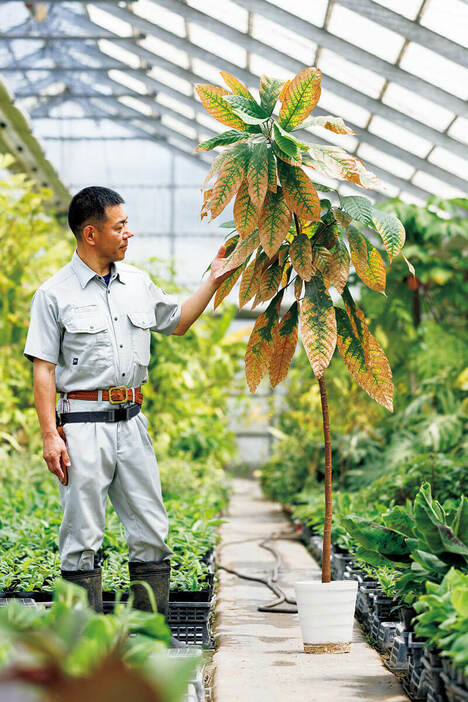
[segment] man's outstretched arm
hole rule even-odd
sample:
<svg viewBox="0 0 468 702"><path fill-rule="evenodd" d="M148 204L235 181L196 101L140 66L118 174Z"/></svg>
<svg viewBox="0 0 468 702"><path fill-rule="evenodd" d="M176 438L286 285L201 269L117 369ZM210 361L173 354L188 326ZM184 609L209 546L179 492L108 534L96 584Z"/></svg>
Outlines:
<svg viewBox="0 0 468 702"><path fill-rule="evenodd" d="M55 364L34 357L34 399L43 441L43 457L50 471L56 475L62 484L67 484L66 476L61 463L67 468L71 465L65 443L57 430L55 416L56 395L55 372Z"/></svg>
<svg viewBox="0 0 468 702"><path fill-rule="evenodd" d="M208 280L201 285L195 293L182 303L180 320L173 334L178 335L183 335L205 310L208 304L218 288L221 284L232 272L232 270L223 275L219 276L219 271L225 260L223 257L225 253L226 248L223 244L218 251L216 258L212 262Z"/></svg>

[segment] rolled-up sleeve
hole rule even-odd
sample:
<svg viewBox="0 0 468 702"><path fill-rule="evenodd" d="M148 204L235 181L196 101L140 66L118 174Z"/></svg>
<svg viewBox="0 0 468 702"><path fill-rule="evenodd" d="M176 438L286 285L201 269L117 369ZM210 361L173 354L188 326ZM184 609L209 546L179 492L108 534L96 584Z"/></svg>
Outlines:
<svg viewBox="0 0 468 702"><path fill-rule="evenodd" d="M30 323L23 355L32 362L36 358L57 364L60 351L60 339L61 333L57 315L57 309L55 303L47 294L44 290L38 289L34 295L31 304Z"/></svg>
<svg viewBox="0 0 468 702"><path fill-rule="evenodd" d="M148 283L153 306L155 311L156 325L151 327L151 331L159 332L165 335L169 335L173 333L179 322L181 314L181 303L176 300L173 296L166 293L154 284L148 276Z"/></svg>

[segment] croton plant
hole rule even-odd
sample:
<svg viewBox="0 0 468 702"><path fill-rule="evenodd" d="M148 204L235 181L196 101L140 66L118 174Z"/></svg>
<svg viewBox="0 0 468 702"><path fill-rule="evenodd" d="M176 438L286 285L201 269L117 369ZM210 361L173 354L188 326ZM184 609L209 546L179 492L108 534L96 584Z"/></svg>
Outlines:
<svg viewBox="0 0 468 702"><path fill-rule="evenodd" d="M322 581L330 581L329 561L331 521L331 443L324 373L330 362L336 346L353 377L370 396L389 410L393 411L393 389L391 368L383 350L367 326L364 314L354 301L347 283L351 260L360 279L373 290L385 294L386 263L400 254L405 238L404 227L397 218L374 208L368 198L361 196L343 196L334 190L310 179L303 167L333 178L343 179L363 188L373 188L379 181L359 159L335 145L306 143L296 135L297 130L314 125L341 134L353 134L340 117L322 116L307 119L319 100L321 89L321 70L315 67L308 67L286 82L263 75L260 80L258 101L238 79L225 71L221 74L229 90L209 84L197 84L196 89L203 105L210 114L230 129L200 144L196 151L207 151L220 146L227 147L215 157L203 185L204 195L201 217L217 218L235 195L233 230L226 243L225 262L220 274L227 274L214 296L216 308L240 278L239 301L240 308L253 299L253 307L268 302L266 309L257 318L246 349L245 368L249 388L253 393L267 370L273 387L286 377L297 344L299 321L302 341L320 387L325 443L325 486L326 508ZM282 317L280 309L285 290L292 284L295 300ZM367 228L375 230L384 242L384 256L365 235ZM343 305L334 304L329 292L330 284L340 293ZM320 199L318 192L335 193L336 207L328 198ZM278 99L280 104L278 119L274 114ZM207 186L216 175L213 187Z"/></svg>

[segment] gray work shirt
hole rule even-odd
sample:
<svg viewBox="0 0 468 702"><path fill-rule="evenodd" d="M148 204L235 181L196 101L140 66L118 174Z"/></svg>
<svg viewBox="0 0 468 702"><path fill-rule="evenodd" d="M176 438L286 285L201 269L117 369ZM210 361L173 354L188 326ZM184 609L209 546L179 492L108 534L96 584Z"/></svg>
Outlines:
<svg viewBox="0 0 468 702"><path fill-rule="evenodd" d="M152 283L149 274L127 263L117 262L111 263L111 278L107 288L103 278L85 264L75 251L70 262L39 287L32 300L30 324L24 351L25 357L32 361L34 357L56 364L56 388L58 392L104 389L117 385L137 387L147 381L147 368L150 358L150 330L170 336L178 325L181 313L181 304Z"/></svg>

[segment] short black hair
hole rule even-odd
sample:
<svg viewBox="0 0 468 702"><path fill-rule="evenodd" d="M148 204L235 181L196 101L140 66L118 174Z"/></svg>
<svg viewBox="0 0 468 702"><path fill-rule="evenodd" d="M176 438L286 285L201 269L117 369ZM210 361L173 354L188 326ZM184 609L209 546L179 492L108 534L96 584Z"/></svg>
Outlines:
<svg viewBox="0 0 468 702"><path fill-rule="evenodd" d="M97 222L102 222L106 217L105 207L123 204L124 200L116 191L102 186L90 186L84 188L74 195L70 203L68 213L68 223L77 240L81 238L82 230L85 224L89 220L93 220Z"/></svg>

